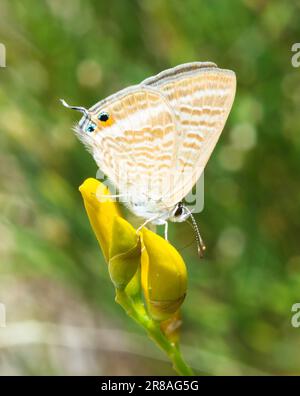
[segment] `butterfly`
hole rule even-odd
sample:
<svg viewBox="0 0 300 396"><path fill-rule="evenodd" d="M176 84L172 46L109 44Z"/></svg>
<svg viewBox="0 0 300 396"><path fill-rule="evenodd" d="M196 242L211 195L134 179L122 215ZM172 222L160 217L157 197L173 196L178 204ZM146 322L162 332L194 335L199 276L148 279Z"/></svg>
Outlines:
<svg viewBox="0 0 300 396"><path fill-rule="evenodd" d="M62 105L84 113L74 130L76 134L93 156L98 166L120 192L119 196L125 197L127 206L135 215L146 219L141 228L150 222L154 224L165 224L165 235L167 239L168 221L182 222L190 217L195 228L199 254L203 255L205 247L198 228L190 209L183 205L182 200L190 191L201 175L208 160L220 136L234 101L236 86L236 77L233 71L218 68L216 64L209 62L193 62L176 66L146 79L139 84L128 87L100 101L90 108L71 106L61 99Z"/></svg>

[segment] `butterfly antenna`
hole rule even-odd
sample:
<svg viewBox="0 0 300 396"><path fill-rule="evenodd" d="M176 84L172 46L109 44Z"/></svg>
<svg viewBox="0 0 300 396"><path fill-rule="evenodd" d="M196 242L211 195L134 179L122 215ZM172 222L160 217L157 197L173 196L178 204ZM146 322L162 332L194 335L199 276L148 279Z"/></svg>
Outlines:
<svg viewBox="0 0 300 396"><path fill-rule="evenodd" d="M85 115L85 116L89 117L89 113L88 110L83 107L77 106L72 106L68 105L64 99L60 99L61 102L63 106L65 106L67 108L74 110L79 111Z"/></svg>
<svg viewBox="0 0 300 396"><path fill-rule="evenodd" d="M191 211L187 208L186 208L188 211L189 212L192 223L192 226L195 232L196 239L198 252L200 258L202 258L204 257L204 253L206 249L206 247L200 233L198 225Z"/></svg>

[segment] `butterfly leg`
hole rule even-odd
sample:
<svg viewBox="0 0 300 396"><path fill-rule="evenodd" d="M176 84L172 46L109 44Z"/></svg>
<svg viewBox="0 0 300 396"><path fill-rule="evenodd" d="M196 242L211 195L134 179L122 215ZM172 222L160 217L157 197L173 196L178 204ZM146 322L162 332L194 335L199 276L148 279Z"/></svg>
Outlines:
<svg viewBox="0 0 300 396"><path fill-rule="evenodd" d="M139 233L143 227L147 226L146 225L154 220L158 219L160 217L156 215L152 217L151 218L146 220L142 225L137 228L136 232Z"/></svg>

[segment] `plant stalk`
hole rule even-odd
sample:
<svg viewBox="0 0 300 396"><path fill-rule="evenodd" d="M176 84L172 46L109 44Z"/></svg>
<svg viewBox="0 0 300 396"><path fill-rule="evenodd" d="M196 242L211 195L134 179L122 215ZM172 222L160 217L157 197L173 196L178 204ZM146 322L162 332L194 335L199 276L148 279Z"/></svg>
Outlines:
<svg viewBox="0 0 300 396"><path fill-rule="evenodd" d="M121 305L128 315L134 320L141 326L145 329L148 335L167 355L172 363L174 370L179 374L183 376L190 376L194 375L193 371L186 363L183 358L179 349L174 342L171 342L163 333L160 328L159 324L149 317L144 307L142 309L142 304L134 303L131 298L127 295L125 291L120 289L116 289L116 302Z"/></svg>

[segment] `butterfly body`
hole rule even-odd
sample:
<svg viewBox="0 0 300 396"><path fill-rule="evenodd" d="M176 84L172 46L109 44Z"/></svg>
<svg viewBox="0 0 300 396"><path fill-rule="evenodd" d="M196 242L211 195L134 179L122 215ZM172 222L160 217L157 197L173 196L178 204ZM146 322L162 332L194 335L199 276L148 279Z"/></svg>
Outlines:
<svg viewBox="0 0 300 396"><path fill-rule="evenodd" d="M173 211L174 211L175 207L170 209L161 208L158 202L142 201L134 200L134 202L128 202L128 206L131 211L138 217L144 218L144 219L148 220L152 219L151 223L158 225L163 225L166 220L170 218Z"/></svg>
<svg viewBox="0 0 300 396"><path fill-rule="evenodd" d="M98 166L109 178L125 199L124 201L134 214L156 224L164 224L167 220L178 221L185 220L189 213L179 213L179 203L190 191L201 175L222 131L230 111L235 95L236 80L234 72L218 68L213 62L194 62L181 65L164 71L155 76L148 78L139 84L122 90L97 103L89 109L72 107L85 113L74 130L76 134L92 154Z"/></svg>

